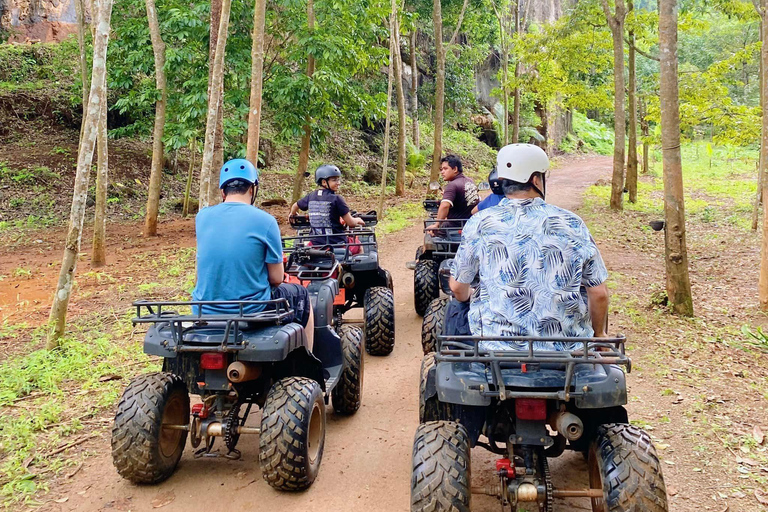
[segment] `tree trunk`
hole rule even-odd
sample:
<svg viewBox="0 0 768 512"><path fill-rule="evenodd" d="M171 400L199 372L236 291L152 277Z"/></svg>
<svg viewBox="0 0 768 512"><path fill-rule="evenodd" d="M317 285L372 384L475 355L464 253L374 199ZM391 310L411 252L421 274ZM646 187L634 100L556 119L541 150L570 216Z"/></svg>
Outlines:
<svg viewBox="0 0 768 512"><path fill-rule="evenodd" d="M254 166L258 168L258 151L259 145L263 80L264 50L264 38L266 7L266 0L256 0L254 12L254 25L252 37L252 60L250 106L248 120L248 131L246 157Z"/></svg>
<svg viewBox="0 0 768 512"><path fill-rule="evenodd" d="M644 118L647 114L644 100L643 102L642 100L640 110L640 123L643 140L643 174L650 174L649 163L649 144L648 139L650 135L650 129L649 122Z"/></svg>
<svg viewBox="0 0 768 512"><path fill-rule="evenodd" d="M212 71L212 80L209 86L209 98L205 137L200 178L199 206L200 210L210 205L210 191L212 183L216 182L213 177L214 147L217 122L217 114L222 94L224 57L228 32L229 19L231 0L222 0L221 13L214 61Z"/></svg>
<svg viewBox="0 0 768 512"><path fill-rule="evenodd" d="M82 117L80 134L80 138L82 138L83 127L85 123L85 117L88 100L89 85L85 44L85 7L82 0L75 0L75 4L77 25L77 37L78 41L80 69L82 84L82 108L83 112Z"/></svg>
<svg viewBox="0 0 768 512"><path fill-rule="evenodd" d="M513 93L513 105L512 128L512 143L519 143L520 121L521 99L521 92L518 83L521 72L521 64L520 66L519 55L515 63L514 73L515 83L515 87ZM522 27L520 15L520 4L522 0L517 0L515 6L515 34L520 35L521 29ZM534 0L529 0L529 6L532 1Z"/></svg>
<svg viewBox="0 0 768 512"><path fill-rule="evenodd" d="M629 30L629 58L628 62L629 74L628 94L629 112L629 126L628 143L627 166L627 180L628 198L631 203L636 203L637 199L638 162L637 157L637 95L635 51L634 47L635 43L635 35L633 30ZM633 1L629 0L628 5L628 10L633 12Z"/></svg>
<svg viewBox="0 0 768 512"><path fill-rule="evenodd" d="M301 143L298 165L294 179L292 198L292 203L298 201L301 197L305 175L308 169L309 156L311 137L311 118L307 115L305 119L304 132ZM314 33L315 21L314 4L313 0L308 0L307 7L308 26L310 33ZM307 76L312 78L315 68L315 62L314 57L309 55L307 65Z"/></svg>
<svg viewBox="0 0 768 512"><path fill-rule="evenodd" d="M193 138L189 143L189 147L191 151L190 161L189 165L182 210L182 217L186 217L189 213L191 185L192 185L193 171L195 163L196 149L196 142Z"/></svg>
<svg viewBox="0 0 768 512"><path fill-rule="evenodd" d="M163 141L167 99L166 77L164 68L165 62L165 44L161 36L158 18L154 0L145 0L151 40L153 49L156 80L156 86L160 96L156 103L156 107L153 135L153 147L151 169L146 209L145 228L145 236L157 236L157 229L161 181L164 159L164 146Z"/></svg>
<svg viewBox="0 0 768 512"><path fill-rule="evenodd" d="M502 72L502 82L501 86L502 92L503 116L502 124L503 144L505 147L509 142L509 96L508 83L509 79L508 70L509 57L508 38L504 21L506 14L505 3L502 1L498 9L494 0L491 4L497 19L499 27L501 56Z"/></svg>
<svg viewBox="0 0 768 512"><path fill-rule="evenodd" d="M108 144L107 121L107 87L105 82L104 100L101 105L101 109L99 117L97 151L97 175L95 193L94 229L92 241L92 248L91 265L95 267L106 265L105 235L106 227L106 213L108 182Z"/></svg>
<svg viewBox="0 0 768 512"><path fill-rule="evenodd" d="M91 86L82 137L79 144L77 168L70 219L60 273L48 323L47 348L52 349L58 346L59 340L64 333L68 303L71 296L75 270L82 237L82 230L87 198L90 167L92 163L94 149L98 135L98 123L102 106L106 99L106 59L113 0L102 0L99 12L94 18L98 21L95 35Z"/></svg>
<svg viewBox="0 0 768 512"><path fill-rule="evenodd" d="M420 149L420 129L418 115L418 69L416 49L416 38L417 32L415 28L414 28L410 36L410 49L412 73L411 102L413 130L412 136L414 145L417 150Z"/></svg>
<svg viewBox="0 0 768 512"><path fill-rule="evenodd" d="M391 0L390 30L390 47L388 71L388 79L387 98L385 126L383 156L382 157L382 172L380 196L378 206L378 215L383 218L384 214L384 205L386 193L387 171L388 163L391 117L391 102L393 79L393 71L395 56L395 49L396 39L395 35L397 23L396 24L397 10L397 0Z"/></svg>
<svg viewBox="0 0 768 512"><path fill-rule="evenodd" d="M762 117L762 134L760 160L760 172L763 176L761 185L763 201L763 229L760 273L758 286L760 307L764 311L768 310L768 201L764 200L768 197L768 82L764 78L761 89ZM768 69L768 13L768 0L761 0L761 39L763 43L761 53L761 68L763 72Z"/></svg>
<svg viewBox="0 0 768 512"><path fill-rule="evenodd" d="M673 313L688 316L693 316L693 305L688 270L688 262L685 231L684 195L680 146L678 73L677 34L677 11L676 0L659 0L660 85L660 97L662 132L664 191L666 284L669 303Z"/></svg>
<svg viewBox="0 0 768 512"><path fill-rule="evenodd" d="M403 66L400 45L400 27L397 18L395 18L394 45L393 51L394 61L394 79L396 86L396 93L398 113L398 149L396 179L396 196L403 196L405 187L406 155L406 117L405 100L402 79L402 70Z"/></svg>
<svg viewBox="0 0 768 512"><path fill-rule="evenodd" d="M432 163L431 167L430 180L432 182L439 181L440 161L442 157L442 138L444 114L445 67L446 54L443 48L442 33L442 25L441 0L433 0L433 18L435 45L435 52L437 64L434 117L434 135Z"/></svg>
<svg viewBox="0 0 768 512"><path fill-rule="evenodd" d="M615 137L612 186L610 205L612 209L619 210L623 208L625 141L625 113L624 96L625 92L623 39L624 35L624 24L626 13L626 8L623 0L615 0L615 15L611 13L607 0L601 0L607 21L613 37L614 59L614 92L615 96L614 107L614 125Z"/></svg>

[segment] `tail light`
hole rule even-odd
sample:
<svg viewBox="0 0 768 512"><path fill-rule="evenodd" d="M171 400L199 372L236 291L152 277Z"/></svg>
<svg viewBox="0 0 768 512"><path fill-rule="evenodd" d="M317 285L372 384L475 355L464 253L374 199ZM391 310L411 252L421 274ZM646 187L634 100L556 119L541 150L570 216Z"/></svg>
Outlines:
<svg viewBox="0 0 768 512"><path fill-rule="evenodd" d="M519 398L515 400L515 414L518 419L525 420L546 420L547 416L546 399L535 399Z"/></svg>
<svg viewBox="0 0 768 512"><path fill-rule="evenodd" d="M222 370L226 368L227 364L227 358L225 353L202 353L200 360L200 368L207 370Z"/></svg>

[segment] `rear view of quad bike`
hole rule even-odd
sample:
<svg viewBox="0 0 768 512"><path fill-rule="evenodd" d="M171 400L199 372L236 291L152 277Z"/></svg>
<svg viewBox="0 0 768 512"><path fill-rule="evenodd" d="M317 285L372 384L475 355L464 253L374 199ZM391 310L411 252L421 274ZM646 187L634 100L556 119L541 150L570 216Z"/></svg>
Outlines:
<svg viewBox="0 0 768 512"><path fill-rule="evenodd" d="M377 240L374 228L377 223L377 213L373 211L366 214L351 212L353 216L365 220L365 227L349 229L342 235L347 240L343 243L330 243L332 236L312 234L307 216L293 216L290 220L291 226L297 230L297 237L283 237L284 251L289 254L297 248L310 246L315 248L332 251L340 265L339 273L335 276L339 285L339 293L334 302L334 325L339 328L343 325L353 325L343 315L353 309L362 308L364 318L362 323L365 337L365 350L370 354L376 356L387 356L393 351L395 342L395 312L392 277L389 272L380 266Z"/></svg>
<svg viewBox="0 0 768 512"><path fill-rule="evenodd" d="M311 351L303 326L291 321L293 313L285 299L258 301L162 302L138 301L134 324L149 324L144 343L144 353L163 357L163 371L140 376L131 381L119 401L114 421L111 441L113 462L120 476L136 484L154 484L169 478L177 467L188 437L197 457L216 457L239 458L238 444L242 435L259 434L259 461L264 479L274 488L286 491L308 489L317 476L323 456L326 424L325 405L332 399L336 412L352 415L360 406L362 383L362 332L354 327L343 329L340 337L328 322L333 319L333 298L339 290L336 280L329 277L318 281L312 301L315 315L314 343ZM217 308L233 305L237 313L219 314L202 314L203 308ZM260 426L248 426L246 422L254 406L261 410ZM329 265L321 261L329 254L306 254L312 267ZM213 450L217 439L223 440L224 451ZM257 313L244 313L254 305L263 310ZM331 254L329 273L338 266ZM200 400L191 406L190 395L198 395Z"/></svg>
<svg viewBox="0 0 768 512"><path fill-rule="evenodd" d="M420 423L414 439L411 490L411 512L470 512L473 493L497 497L503 511L532 510L553 512L556 499L583 498L594 512L668 512L665 486L659 459L649 434L630 424L624 406L627 401L625 372L632 368L624 349L625 338L560 338L439 336L437 353L426 354L421 367L419 414ZM582 452L588 460L589 488L554 488L547 459L560 456L566 449ZM499 457L491 470L496 475L492 484L473 488L470 476L471 461L470 448L481 446ZM550 345L560 342L577 343L577 350L569 352L534 349L534 342ZM480 348L487 341L515 343L516 349L487 351Z"/></svg>

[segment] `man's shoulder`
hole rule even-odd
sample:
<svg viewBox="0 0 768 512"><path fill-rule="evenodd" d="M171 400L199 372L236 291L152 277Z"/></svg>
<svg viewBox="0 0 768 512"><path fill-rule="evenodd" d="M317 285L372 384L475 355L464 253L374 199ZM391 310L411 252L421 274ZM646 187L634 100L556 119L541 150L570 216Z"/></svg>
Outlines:
<svg viewBox="0 0 768 512"><path fill-rule="evenodd" d="M543 204L549 218L556 217L560 218L568 222L568 224L574 227L578 226L585 225L584 221L578 215L571 211L552 204L544 202Z"/></svg>

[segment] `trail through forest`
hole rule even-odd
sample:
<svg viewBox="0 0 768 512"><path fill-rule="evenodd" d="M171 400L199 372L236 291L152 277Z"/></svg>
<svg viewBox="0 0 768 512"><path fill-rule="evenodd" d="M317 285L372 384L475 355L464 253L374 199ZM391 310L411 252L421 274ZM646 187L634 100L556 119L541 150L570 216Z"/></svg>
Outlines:
<svg viewBox="0 0 768 512"><path fill-rule="evenodd" d="M238 448L243 452L240 460L194 458L188 446L176 473L164 483L154 486L135 486L120 478L112 466L108 431L80 447L92 454L77 473L70 477L60 475L53 483L43 510L62 511L146 511L158 508L171 512L199 508L203 503L212 510L244 511L251 510L310 510L314 512L365 510L401 512L409 509L412 440L417 423L417 385L421 351L420 339L421 319L413 310L412 272L404 267L422 240L421 223L417 220L413 226L384 238L380 247L383 264L394 276L396 311L396 348L391 356L384 358L366 357L363 407L353 417L339 417L329 408L325 451L319 477L309 491L296 494L275 492L263 481L258 466L258 440L256 436L242 438ZM608 157L567 158L554 172L547 185L548 200L560 206L578 211L586 187L610 176L612 160ZM111 254L125 254L137 251L155 251L164 247L189 246L195 242L191 221L180 221L163 225L163 237L149 241L116 237L113 230L109 237L122 249ZM586 464L580 454L568 452L550 464L556 487L583 487L587 485ZM630 396L639 397L629 403L630 419L639 410L653 410L658 399L658 383L636 379L632 373L629 377ZM679 490L712 489L708 475L681 471L666 475L667 486L676 495ZM670 499L670 511L723 510L723 503L713 503L706 493L685 492L685 499ZM479 447L473 451L472 474L474 486L491 483L495 457ZM43 253L34 247L55 242L43 239L15 252L28 263L44 260ZM495 499L476 495L473 499L473 512L495 511L500 506ZM587 499L556 502L555 511L592 510ZM602 248L609 267L620 265L624 255L611 253ZM681 457L696 458L690 446L677 445ZM39 285L41 290L51 290L51 282L46 278ZM258 425L259 415L254 413L248 423ZM88 301L77 301L78 308L88 309ZM639 366L646 365L641 353L636 361ZM669 425L681 431L686 427ZM119 270L112 273L119 279Z"/></svg>

